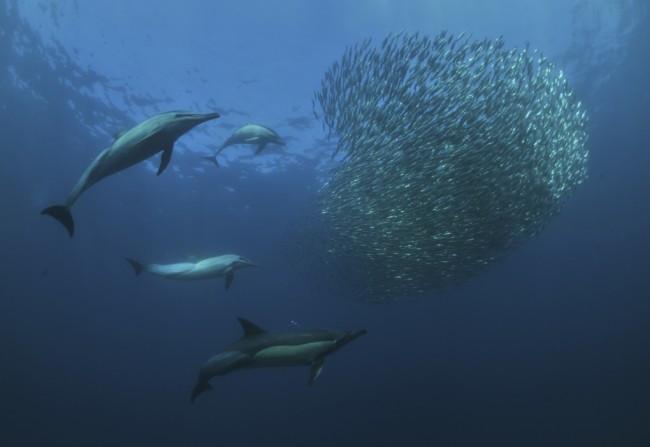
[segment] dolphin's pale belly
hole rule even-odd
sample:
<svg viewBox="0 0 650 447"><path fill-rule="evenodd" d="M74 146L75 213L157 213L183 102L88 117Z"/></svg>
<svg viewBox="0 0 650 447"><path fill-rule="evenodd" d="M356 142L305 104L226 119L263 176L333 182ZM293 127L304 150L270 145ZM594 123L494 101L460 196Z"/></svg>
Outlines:
<svg viewBox="0 0 650 447"><path fill-rule="evenodd" d="M275 135L267 129L263 127L255 125L245 125L234 133L233 137L240 143L257 143L265 141L270 141Z"/></svg>
<svg viewBox="0 0 650 447"><path fill-rule="evenodd" d="M223 276L228 265L223 263L215 262L210 259L194 263L179 263L162 265L158 264L153 264L148 267L149 272L172 279L187 280L193 280L210 279Z"/></svg>
<svg viewBox="0 0 650 447"><path fill-rule="evenodd" d="M164 265L158 264L153 264L149 266L149 272L158 275L173 279L208 279L217 277L223 275L222 269L215 269L197 268L197 264L190 262L182 262L177 264L168 264Z"/></svg>
<svg viewBox="0 0 650 447"><path fill-rule="evenodd" d="M127 168L145 160L160 152L164 149L163 143L160 138L151 138L141 141L136 144L129 144L129 142L119 145L115 144L109 151L108 155L104 162L106 171L105 175L109 175Z"/></svg>
<svg viewBox="0 0 650 447"><path fill-rule="evenodd" d="M309 364L321 355L326 353L334 347L336 341L319 341L296 345L281 345L268 347L257 352L253 357L250 367L298 366Z"/></svg>

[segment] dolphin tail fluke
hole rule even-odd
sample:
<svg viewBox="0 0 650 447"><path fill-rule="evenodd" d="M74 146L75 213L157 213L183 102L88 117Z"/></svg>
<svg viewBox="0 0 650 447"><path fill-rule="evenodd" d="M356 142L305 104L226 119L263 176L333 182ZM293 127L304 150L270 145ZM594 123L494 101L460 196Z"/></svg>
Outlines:
<svg viewBox="0 0 650 447"><path fill-rule="evenodd" d="M41 211L41 215L47 215L52 217L61 223L65 227L68 232L70 237L73 237L74 233L74 222L73 217L68 207L63 205L55 205L47 208Z"/></svg>
<svg viewBox="0 0 650 447"><path fill-rule="evenodd" d="M132 267L136 276L140 275L145 268L143 264L131 258L125 258L125 259Z"/></svg>
<svg viewBox="0 0 650 447"><path fill-rule="evenodd" d="M215 155L219 155L224 149L232 144L232 140L233 139L229 138L227 140L223 142L221 146L216 150Z"/></svg>
<svg viewBox="0 0 650 447"><path fill-rule="evenodd" d="M193 389L192 394L189 402L193 404L195 400L198 396L204 392L212 389L212 387L207 381L203 382L204 381L199 381L195 386Z"/></svg>
<svg viewBox="0 0 650 447"><path fill-rule="evenodd" d="M220 167L219 163L218 163L216 154L209 156L203 156L201 157L202 159L212 163L218 168Z"/></svg>

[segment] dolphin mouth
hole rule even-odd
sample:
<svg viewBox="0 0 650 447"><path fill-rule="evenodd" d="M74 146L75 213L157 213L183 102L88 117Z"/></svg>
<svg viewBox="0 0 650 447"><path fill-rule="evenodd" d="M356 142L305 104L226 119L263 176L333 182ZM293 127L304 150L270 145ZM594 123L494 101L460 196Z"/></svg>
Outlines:
<svg viewBox="0 0 650 447"><path fill-rule="evenodd" d="M218 112L213 112L209 113L202 114L196 113L188 113L180 115L179 118L187 120L195 125L196 125L218 118L221 116Z"/></svg>
<svg viewBox="0 0 650 447"><path fill-rule="evenodd" d="M218 112L212 112L204 115L205 120L210 120L218 118L221 116Z"/></svg>
<svg viewBox="0 0 650 447"><path fill-rule="evenodd" d="M240 262L242 263L244 267L254 267L258 268L260 267L259 265L254 263L248 259L246 258L240 258Z"/></svg>
<svg viewBox="0 0 650 447"><path fill-rule="evenodd" d="M362 336L367 334L368 331L366 329L362 329L351 334L350 337L350 341L351 341Z"/></svg>
<svg viewBox="0 0 650 447"><path fill-rule="evenodd" d="M362 336L367 334L367 330L366 329L362 329L354 332L350 332L348 333L336 342L337 347L341 347L345 345Z"/></svg>
<svg viewBox="0 0 650 447"><path fill-rule="evenodd" d="M206 122L220 117L221 115L217 112L210 112L212 113L201 114L197 114L192 117L192 119L200 123Z"/></svg>

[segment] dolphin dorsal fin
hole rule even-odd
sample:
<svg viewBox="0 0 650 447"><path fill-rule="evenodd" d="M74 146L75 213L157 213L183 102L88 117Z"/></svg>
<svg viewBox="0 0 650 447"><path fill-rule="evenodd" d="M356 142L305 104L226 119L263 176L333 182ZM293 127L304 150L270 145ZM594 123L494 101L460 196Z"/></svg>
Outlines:
<svg viewBox="0 0 650 447"><path fill-rule="evenodd" d="M244 333L244 337L259 335L265 333L266 331L250 321L243 318L237 318L242 328Z"/></svg>

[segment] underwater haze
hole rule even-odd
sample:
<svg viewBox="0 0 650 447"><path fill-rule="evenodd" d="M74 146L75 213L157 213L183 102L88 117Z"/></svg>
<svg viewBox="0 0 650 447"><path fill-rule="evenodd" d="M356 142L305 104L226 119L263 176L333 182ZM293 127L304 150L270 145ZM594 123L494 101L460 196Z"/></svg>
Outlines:
<svg viewBox="0 0 650 447"><path fill-rule="evenodd" d="M645 0L361 0L357 1L269 0L0 0L0 118L2 133L0 172L0 446L8 446L457 446L650 446L650 143L650 4ZM339 176L355 151L329 129L311 98L324 86L341 86L327 75L348 49L370 37L376 46L397 32L434 38L444 32L478 41L502 39L505 49L534 48L561 70L585 118L585 169L531 235L499 252L467 276L435 288L431 276L400 288L399 263L391 266L390 291L369 258L361 256L369 241L346 245L351 253L333 253L347 236L373 238L364 228L345 228L346 213L337 213L338 224L330 226L322 211L338 205L326 189L336 172L342 191L354 181ZM170 163L159 176L159 154L103 179L82 194L73 208L74 236L41 210L63 202L81 175L104 148L127 147L125 131L159 113L178 110L221 115L186 132L176 141ZM190 402L202 365L240 339L260 366L288 364L290 355L305 356L316 341L337 348L295 367L252 368L210 378L211 388ZM251 139L220 149L227 139L248 122L261 124L275 140L267 144ZM290 334L252 354L256 329L238 322L241 317L272 333ZM337 122L356 130L356 110L341 110ZM370 169L365 176L383 179L379 191L396 191L390 175L378 176ZM219 258L197 274L199 260L234 253L243 258ZM350 100L329 89L332 104ZM174 281L207 272L211 279ZM553 122L560 129L574 125L561 117ZM382 249L373 245L373 263Z"/></svg>

